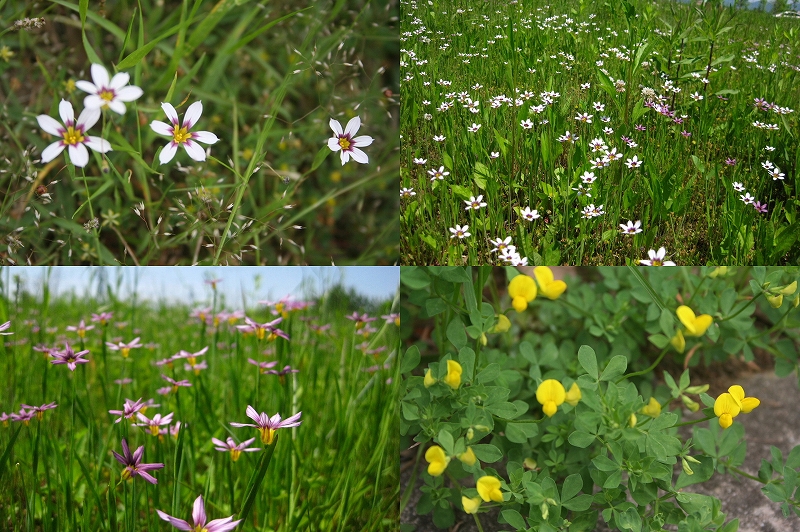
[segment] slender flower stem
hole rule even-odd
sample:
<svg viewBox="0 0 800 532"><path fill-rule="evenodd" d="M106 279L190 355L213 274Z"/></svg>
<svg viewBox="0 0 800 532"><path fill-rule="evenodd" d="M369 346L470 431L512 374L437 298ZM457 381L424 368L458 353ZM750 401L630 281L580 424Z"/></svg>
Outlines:
<svg viewBox="0 0 800 532"><path fill-rule="evenodd" d="M669 348L665 347L660 354L656 360L647 368L643 370L625 375L619 378L616 382L617 384L623 380L636 376L642 375L648 373L654 369L658 365L665 355Z"/></svg>
<svg viewBox="0 0 800 532"><path fill-rule="evenodd" d="M474 519L479 532L483 532L483 529L480 521L477 514L473 514Z"/></svg>
<svg viewBox="0 0 800 532"><path fill-rule="evenodd" d="M697 420L684 422L673 425L673 427L677 427L690 425L695 424L713 419L716 417L714 416L711 416L703 418Z"/></svg>

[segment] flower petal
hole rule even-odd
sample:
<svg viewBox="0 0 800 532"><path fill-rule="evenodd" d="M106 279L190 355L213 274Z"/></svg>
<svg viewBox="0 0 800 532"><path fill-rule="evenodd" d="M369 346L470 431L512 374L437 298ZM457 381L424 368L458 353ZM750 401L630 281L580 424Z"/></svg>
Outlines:
<svg viewBox="0 0 800 532"><path fill-rule="evenodd" d="M219 139L214 133L206 131L198 131L192 133L192 139L198 142L211 145L219 141Z"/></svg>
<svg viewBox="0 0 800 532"><path fill-rule="evenodd" d="M340 150L341 149L341 145L339 143L339 137L333 137L328 139L327 143L329 148L330 149L335 152Z"/></svg>
<svg viewBox="0 0 800 532"><path fill-rule="evenodd" d="M61 137L64 130L64 127L57 121L51 117L47 115L37 115L37 121L41 129L50 134L56 136Z"/></svg>
<svg viewBox="0 0 800 532"><path fill-rule="evenodd" d="M206 156L205 151L199 144L191 140L187 140L183 145L184 149L191 158L196 161L201 162L206 160Z"/></svg>
<svg viewBox="0 0 800 532"><path fill-rule="evenodd" d="M59 114L61 118L63 123L67 126L72 125L74 121L74 111L72 105L69 101L62 99L59 105Z"/></svg>
<svg viewBox="0 0 800 532"><path fill-rule="evenodd" d="M81 80L75 82L76 87L81 90L90 94L96 94L98 91L96 86L90 82Z"/></svg>
<svg viewBox="0 0 800 532"><path fill-rule="evenodd" d="M101 115L100 109L93 109L85 108L81 113L78 118L76 125L83 128L84 133L85 132L96 124L99 119Z"/></svg>
<svg viewBox="0 0 800 532"><path fill-rule="evenodd" d="M201 529L204 528L205 523L206 519L206 514L204 508L203 500L201 494L194 502L192 515L194 523L195 528L200 527Z"/></svg>
<svg viewBox="0 0 800 532"><path fill-rule="evenodd" d="M197 101L190 105L185 114L183 122L183 126L190 130L197 122L202 114L203 109L201 101Z"/></svg>
<svg viewBox="0 0 800 532"><path fill-rule="evenodd" d="M246 415L251 419L257 423L260 423L260 417L258 413L252 406L248 405L247 409L246 410Z"/></svg>
<svg viewBox="0 0 800 532"><path fill-rule="evenodd" d="M364 136L358 136L353 139L353 144L358 147L365 147L371 145L374 139L370 136L362 135Z"/></svg>
<svg viewBox="0 0 800 532"><path fill-rule="evenodd" d="M351 150L351 155L354 160L359 163L364 164L368 163L368 158L367 154L358 148L353 147Z"/></svg>
<svg viewBox="0 0 800 532"><path fill-rule="evenodd" d="M175 518L159 510L155 510L161 519L167 521L174 527L180 530L188 531L192 531L192 526L187 522L183 520Z"/></svg>
<svg viewBox="0 0 800 532"><path fill-rule="evenodd" d="M143 95L143 90L136 86L128 86L120 89L116 91L116 98L124 102L128 102L133 101L139 98Z"/></svg>
<svg viewBox="0 0 800 532"><path fill-rule="evenodd" d="M86 146L95 151L101 153L105 153L113 150L112 149L110 143L106 140L99 137L92 136L88 136L85 142Z"/></svg>
<svg viewBox="0 0 800 532"><path fill-rule="evenodd" d="M209 532L226 532L234 529L242 520L230 521L232 520L232 516L227 518L219 519L214 520L208 523L205 528Z"/></svg>
<svg viewBox="0 0 800 532"><path fill-rule="evenodd" d="M138 475L152 484L157 484L157 479L148 473L144 471L139 468L138 471Z"/></svg>
<svg viewBox="0 0 800 532"><path fill-rule="evenodd" d="M360 127L361 121L359 116L356 116L350 119L345 129L344 134L352 138L357 132Z"/></svg>
<svg viewBox="0 0 800 532"><path fill-rule="evenodd" d="M116 91L127 85L130 79L130 74L123 72L119 72L112 77L108 85L108 87Z"/></svg>
<svg viewBox="0 0 800 532"><path fill-rule="evenodd" d="M334 132L337 137L338 139L338 137L343 135L343 131L341 125L338 121L334 119L330 119L329 125Z"/></svg>
<svg viewBox="0 0 800 532"><path fill-rule="evenodd" d="M82 143L75 145L70 145L68 148L68 152L71 160L73 164L77 167L84 167L88 164L89 160L88 150L86 148Z"/></svg>
<svg viewBox="0 0 800 532"><path fill-rule="evenodd" d="M155 120L150 123L151 129L157 133L157 134L172 137L173 133L173 126L167 124L161 121Z"/></svg>
<svg viewBox="0 0 800 532"><path fill-rule="evenodd" d="M174 157L177 151L177 145L173 142L169 142L162 150L159 155L159 160L160 164L166 164L170 162Z"/></svg>
<svg viewBox="0 0 800 532"><path fill-rule="evenodd" d="M84 100L84 104L85 108L90 109L95 109L95 108L99 109L108 104L107 102L95 94L89 94Z"/></svg>
<svg viewBox="0 0 800 532"><path fill-rule="evenodd" d="M179 120L177 112L173 106L169 103L162 103L161 105L162 109L165 113L169 120L173 125L179 125Z"/></svg>
<svg viewBox="0 0 800 532"><path fill-rule="evenodd" d="M41 161L44 163L50 162L54 159L64 150L65 146L61 141L57 141L47 146L41 155Z"/></svg>
<svg viewBox="0 0 800 532"><path fill-rule="evenodd" d="M105 88L109 86L109 77L106 68L99 64L91 64L91 74L95 85L100 89Z"/></svg>
<svg viewBox="0 0 800 532"><path fill-rule="evenodd" d="M120 99L115 99L108 103L108 107L113 111L121 115L125 114L126 110L126 106Z"/></svg>
<svg viewBox="0 0 800 532"><path fill-rule="evenodd" d="M340 153L341 162L343 167L349 160L351 152L349 151L342 150Z"/></svg>

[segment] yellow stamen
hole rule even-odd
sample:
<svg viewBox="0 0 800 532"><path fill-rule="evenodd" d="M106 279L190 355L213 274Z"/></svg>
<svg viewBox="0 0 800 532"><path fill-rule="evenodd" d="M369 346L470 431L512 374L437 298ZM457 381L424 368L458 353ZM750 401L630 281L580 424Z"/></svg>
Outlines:
<svg viewBox="0 0 800 532"><path fill-rule="evenodd" d="M150 430L152 435L157 436L159 433L159 427L156 425L150 425Z"/></svg>
<svg viewBox="0 0 800 532"><path fill-rule="evenodd" d="M175 143L180 144L186 143L193 136L188 132L188 128L184 127L179 127L181 128L175 127L173 133L173 139Z"/></svg>
<svg viewBox="0 0 800 532"><path fill-rule="evenodd" d="M257 429L261 432L261 441L266 445L271 445L274 439L275 430L268 427L265 427Z"/></svg>
<svg viewBox="0 0 800 532"><path fill-rule="evenodd" d="M69 126L64 134L64 140L65 144L70 145L74 145L80 143L84 141L84 136L80 130L76 130L73 126Z"/></svg>
<svg viewBox="0 0 800 532"><path fill-rule="evenodd" d="M111 102L114 98L114 92L106 89L105 89L101 91L100 91L98 95L100 98L106 102Z"/></svg>
<svg viewBox="0 0 800 532"><path fill-rule="evenodd" d="M241 453L241 451L237 449L231 449L230 452L232 461L237 461Z"/></svg>
<svg viewBox="0 0 800 532"><path fill-rule="evenodd" d="M130 352L130 348L124 347L125 348L121 348L121 353L123 358L127 358L128 357Z"/></svg>
<svg viewBox="0 0 800 532"><path fill-rule="evenodd" d="M344 150L348 150L351 146L351 142L348 138L344 137L340 137L339 140L339 144L343 151Z"/></svg>

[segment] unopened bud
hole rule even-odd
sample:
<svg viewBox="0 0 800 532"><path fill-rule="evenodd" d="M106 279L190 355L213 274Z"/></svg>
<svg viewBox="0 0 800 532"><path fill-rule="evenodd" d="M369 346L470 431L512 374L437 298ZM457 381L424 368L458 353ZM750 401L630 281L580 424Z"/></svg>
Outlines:
<svg viewBox="0 0 800 532"><path fill-rule="evenodd" d="M797 288L797 281L795 281L790 284L786 286L779 290L780 294L788 296L794 294Z"/></svg>
<svg viewBox="0 0 800 532"><path fill-rule="evenodd" d="M684 458L688 461L694 463L701 463L700 461L691 456L688 456L688 455Z"/></svg>
<svg viewBox="0 0 800 532"><path fill-rule="evenodd" d="M469 428L467 432L467 438L468 440L472 440L474 436L474 431L472 427L469 427Z"/></svg>
<svg viewBox="0 0 800 532"><path fill-rule="evenodd" d="M783 294L774 295L764 294L771 307L776 308L781 307L783 300Z"/></svg>
<svg viewBox="0 0 800 532"><path fill-rule="evenodd" d="M694 394L698 395L705 392L709 389L709 384L704 384L706 385L698 386L691 386L685 389L686 393Z"/></svg>
<svg viewBox="0 0 800 532"><path fill-rule="evenodd" d="M628 426L632 428L636 426L637 422L637 418L635 414L636 413L631 413L630 418L629 416Z"/></svg>
<svg viewBox="0 0 800 532"><path fill-rule="evenodd" d="M682 463L683 471L688 475L693 475L693 472L685 458L682 458Z"/></svg>
<svg viewBox="0 0 800 532"><path fill-rule="evenodd" d="M482 346L486 346L487 344L487 338L485 334L483 332L480 337L480 341Z"/></svg>
<svg viewBox="0 0 800 532"><path fill-rule="evenodd" d="M546 502L542 502L540 506L541 513L544 520L547 520L549 515L549 507L547 503Z"/></svg>
<svg viewBox="0 0 800 532"><path fill-rule="evenodd" d="M497 322L494 326L489 332L494 333L501 333L506 332L511 328L511 323L509 319L503 314L496 314Z"/></svg>
<svg viewBox="0 0 800 532"><path fill-rule="evenodd" d="M523 464L524 468L531 470L535 469L537 466L537 462L533 459L529 457L523 460Z"/></svg>
<svg viewBox="0 0 800 532"><path fill-rule="evenodd" d="M688 397L689 396L684 395L680 395L681 399L684 405L693 412L697 412L699 409L699 404Z"/></svg>

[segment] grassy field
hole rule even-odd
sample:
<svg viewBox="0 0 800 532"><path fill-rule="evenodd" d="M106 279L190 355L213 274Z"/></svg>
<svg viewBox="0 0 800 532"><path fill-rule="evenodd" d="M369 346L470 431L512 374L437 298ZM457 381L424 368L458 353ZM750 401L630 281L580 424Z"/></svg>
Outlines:
<svg viewBox="0 0 800 532"><path fill-rule="evenodd" d="M1 272L0 322L9 321L0 348L0 529L20 531L172 530L156 511L189 521L193 503L202 495L208 519L245 519L236 530L283 531L396 531L399 498L397 407L397 322L390 314L398 301L373 301L334 286L323 296L306 301L302 293L268 305L239 310L223 304L209 282L200 309L178 304L154 304L132 297L120 298L112 282L100 299L51 295L47 279L37 292L27 291L7 270ZM145 471L158 481L154 485L136 473L125 481L125 468L111 452L123 455L123 439L132 452L143 445L143 464L164 464L161 468ZM271 417L278 413L285 420L299 413L299 426L266 431L231 424L255 424L246 413L248 406ZM121 411L127 399L155 403L129 420L108 411ZM261 450L257 452L228 452L211 438ZM74 364L53 364L69 350L89 353L73 359ZM261 325L282 318L259 332L244 330L246 316ZM165 424L152 428L133 425L160 420Z"/></svg>
<svg viewBox="0 0 800 532"><path fill-rule="evenodd" d="M797 264L800 259L800 201L798 197L800 152L797 104L800 96L797 20L715 6L710 2L703 8L672 2L620 1L608 2L523 0L505 3L433 2L403 1L401 23L401 261L405 264L521 263L538 264L634 264L665 247L666 259L681 264Z"/></svg>
<svg viewBox="0 0 800 532"><path fill-rule="evenodd" d="M0 0L0 161L0 233L5 244L0 260L4 264L234 264L394 264L399 258L397 209L399 84L397 23L399 6L395 0L329 0L324 2L172 0L23 2ZM329 122L334 119L344 127L355 116L362 122L358 133L374 139L364 150L369 162L343 162L327 145L334 135ZM61 101L71 104L78 125L93 83L97 90L96 104L119 97L81 135L62 138L57 129L64 120ZM165 163L170 132L153 130L152 123L165 121L164 101L175 108L180 119L198 101L203 108L194 126L172 137L178 153ZM100 65L112 79L110 87L99 83L93 65ZM193 145L182 135L206 131L214 136L195 137L193 155L182 148ZM45 149L59 140L68 149L56 156ZM114 75L129 76L130 87L114 87ZM104 146L83 142L89 135L107 141ZM75 159L71 152L88 147L88 157ZM42 124L42 116L53 119L49 132Z"/></svg>

